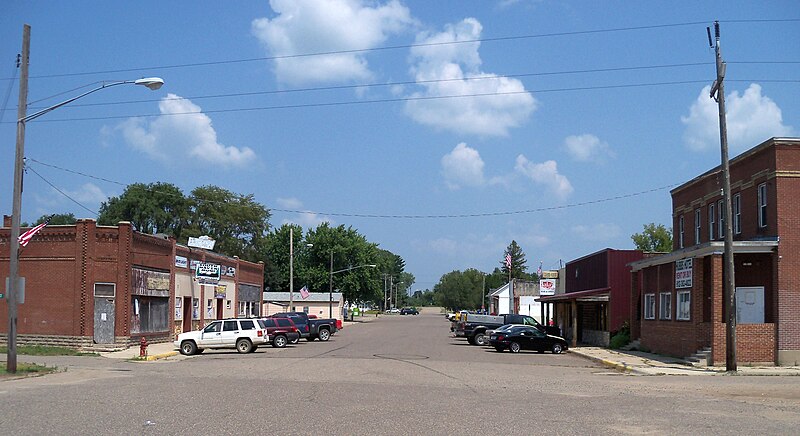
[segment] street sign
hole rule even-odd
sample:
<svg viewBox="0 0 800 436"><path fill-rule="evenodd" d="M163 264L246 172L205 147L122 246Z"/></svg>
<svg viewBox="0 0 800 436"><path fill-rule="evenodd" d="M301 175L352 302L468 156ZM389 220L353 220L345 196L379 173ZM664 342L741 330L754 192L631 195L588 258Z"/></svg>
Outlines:
<svg viewBox="0 0 800 436"><path fill-rule="evenodd" d="M19 304L23 304L25 301L25 277L18 277L17 302ZM10 288L10 278L6 276L5 281L5 293L0 293L0 299L6 299Z"/></svg>

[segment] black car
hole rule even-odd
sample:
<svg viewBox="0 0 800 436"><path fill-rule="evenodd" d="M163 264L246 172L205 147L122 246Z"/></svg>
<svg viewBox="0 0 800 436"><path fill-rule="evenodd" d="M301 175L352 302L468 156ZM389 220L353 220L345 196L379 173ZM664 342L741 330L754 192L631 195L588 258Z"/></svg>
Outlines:
<svg viewBox="0 0 800 436"><path fill-rule="evenodd" d="M401 315L417 315L420 313L414 308L402 308L400 312Z"/></svg>
<svg viewBox="0 0 800 436"><path fill-rule="evenodd" d="M568 348L567 343L563 338L543 333L533 326L516 326L504 331L492 333L489 339L489 345L494 347L499 353L507 348L513 353L517 353L522 349L539 351L537 352L551 351L555 354L560 353Z"/></svg>

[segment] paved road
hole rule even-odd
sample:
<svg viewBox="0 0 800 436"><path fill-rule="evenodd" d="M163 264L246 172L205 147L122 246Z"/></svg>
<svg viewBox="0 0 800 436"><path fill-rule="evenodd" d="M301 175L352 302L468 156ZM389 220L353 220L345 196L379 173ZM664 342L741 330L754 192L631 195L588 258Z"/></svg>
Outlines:
<svg viewBox="0 0 800 436"><path fill-rule="evenodd" d="M523 353L516 355L468 345L464 340L450 337L446 321L439 315L385 316L372 322L349 327L326 343L302 343L285 349L260 348L255 354L240 355L233 351L207 351L201 355L145 363L82 357L21 357L20 361L34 361L68 368L66 372L42 377L0 382L0 420L4 434L240 434L252 433L319 434L574 434L796 434L800 424L800 377L640 377L621 375L575 355Z"/></svg>

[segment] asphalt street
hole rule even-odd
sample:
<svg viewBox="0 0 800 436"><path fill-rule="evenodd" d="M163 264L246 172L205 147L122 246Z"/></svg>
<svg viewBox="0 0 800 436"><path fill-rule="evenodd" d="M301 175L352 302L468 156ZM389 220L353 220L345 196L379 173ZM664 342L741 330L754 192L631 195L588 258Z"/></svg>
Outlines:
<svg viewBox="0 0 800 436"><path fill-rule="evenodd" d="M268 432L282 434L527 434L545 432L552 434L796 434L800 424L800 377L732 377L627 376L574 354L498 353L492 349L468 345L465 340L450 337L449 325L441 315L427 314L416 316L383 316L371 322L349 326L325 343L304 341L284 349L260 348L253 354L241 355L232 350L208 350L202 355L144 362L96 357L20 357L20 361L54 365L65 370L48 376L0 381L0 418L4 434L240 434Z"/></svg>

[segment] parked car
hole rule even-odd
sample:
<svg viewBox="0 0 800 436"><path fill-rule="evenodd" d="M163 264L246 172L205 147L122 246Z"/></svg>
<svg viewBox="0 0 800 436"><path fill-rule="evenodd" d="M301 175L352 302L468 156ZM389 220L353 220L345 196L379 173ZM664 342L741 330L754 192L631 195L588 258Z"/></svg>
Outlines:
<svg viewBox="0 0 800 436"><path fill-rule="evenodd" d="M420 313L414 308L403 308L400 310L400 314L403 315L417 315Z"/></svg>
<svg viewBox="0 0 800 436"><path fill-rule="evenodd" d="M276 348L283 348L289 343L296 344L300 338L300 332L290 318L264 318L262 320L267 330L270 339L269 343Z"/></svg>
<svg viewBox="0 0 800 436"><path fill-rule="evenodd" d="M282 312L271 315L271 317L284 318L289 318L293 321L300 331L301 337L305 338L309 341L313 341L318 338L321 342L329 340L331 335L335 334L339 328L339 322L335 319L310 319L308 315L304 312Z"/></svg>
<svg viewBox="0 0 800 436"><path fill-rule="evenodd" d="M174 345L179 348L182 354L189 355L200 353L205 349L234 348L240 353L247 353L255 351L259 346L267 343L269 339L265 325L257 319L234 319L215 320L200 330L182 333L177 336Z"/></svg>
<svg viewBox="0 0 800 436"><path fill-rule="evenodd" d="M506 324L520 324L532 326L544 333L554 335L560 335L560 330L556 327L543 325L531 316L518 314L505 314L496 316L475 314L467 313L469 314L463 314L455 324L455 328L450 327L457 337L466 337L469 343L473 345L485 345L487 340L486 331L497 328Z"/></svg>
<svg viewBox="0 0 800 436"><path fill-rule="evenodd" d="M389 313L397 314L401 312L400 309L396 308L390 308L392 309L387 309L386 312Z"/></svg>
<svg viewBox="0 0 800 436"><path fill-rule="evenodd" d="M504 331L492 333L489 339L489 344L495 348L499 353L507 348L513 353L517 353L522 349L539 351L537 352L551 351L555 354L559 354L568 348L567 343L563 338L557 336L549 335L532 326L513 326Z"/></svg>

